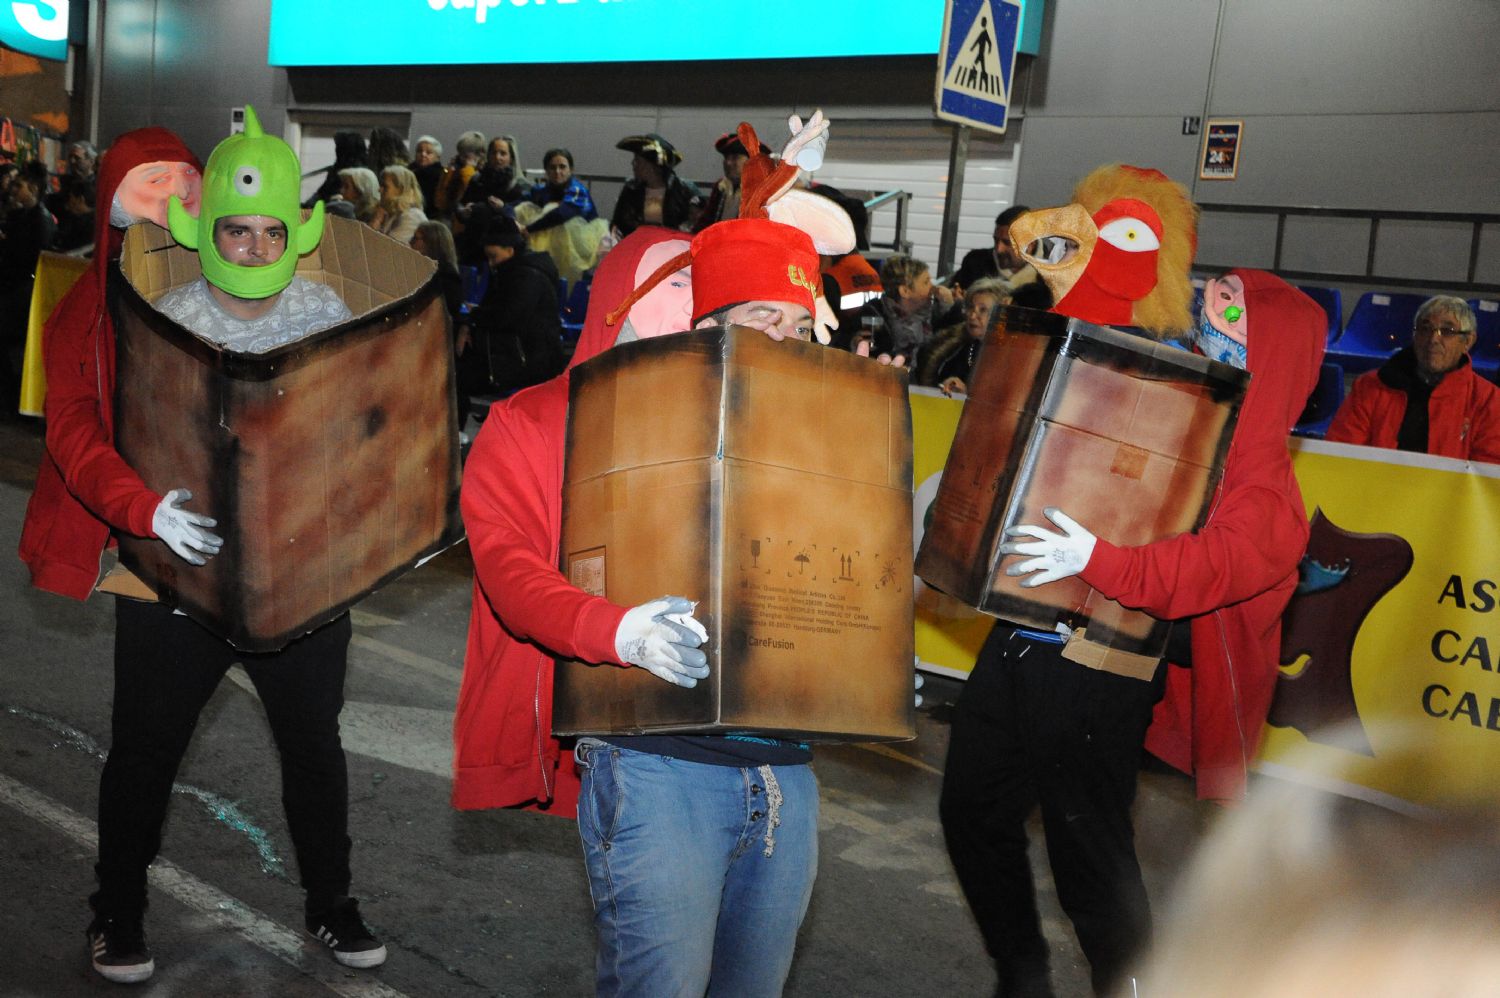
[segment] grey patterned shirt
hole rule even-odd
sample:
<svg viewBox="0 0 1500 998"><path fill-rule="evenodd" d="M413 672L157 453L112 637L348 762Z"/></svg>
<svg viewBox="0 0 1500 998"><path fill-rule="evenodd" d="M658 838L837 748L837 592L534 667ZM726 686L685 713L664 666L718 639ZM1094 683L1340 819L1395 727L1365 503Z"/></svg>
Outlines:
<svg viewBox="0 0 1500 998"><path fill-rule="evenodd" d="M284 289L272 310L258 319L240 319L224 311L211 294L207 280L201 277L196 281L172 290L156 301L155 309L213 344L241 353L263 353L351 318L352 312L329 286L297 277Z"/></svg>

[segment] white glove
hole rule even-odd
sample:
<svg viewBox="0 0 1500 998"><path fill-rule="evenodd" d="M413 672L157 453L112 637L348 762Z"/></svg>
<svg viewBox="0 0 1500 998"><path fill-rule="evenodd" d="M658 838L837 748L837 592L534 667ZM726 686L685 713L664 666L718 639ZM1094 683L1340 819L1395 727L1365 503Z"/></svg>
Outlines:
<svg viewBox="0 0 1500 998"><path fill-rule="evenodd" d="M165 495L153 514L152 528L156 536L168 545L173 552L186 561L195 565L203 565L207 559L218 553L223 543L222 538L206 529L216 525L215 519L183 509L182 505L193 497L188 489L173 489Z"/></svg>
<svg viewBox="0 0 1500 998"><path fill-rule="evenodd" d="M618 627L615 637L616 654L622 662L643 668L664 681L689 688L710 674L706 656L699 648L707 639L707 632L693 616L696 604L683 597L666 596L628 610Z"/></svg>
<svg viewBox="0 0 1500 998"><path fill-rule="evenodd" d="M1021 587L1031 588L1076 575L1087 566L1096 544L1096 537L1056 507L1046 507L1043 512L1065 534L1057 534L1042 527L1026 524L1011 527L1005 532L1012 537L1035 537L1036 541L1022 543L1008 541L1000 546L1000 553L1007 555L1016 554L1034 556L1006 567L1006 575L1014 577L1038 572L1020 582Z"/></svg>
<svg viewBox="0 0 1500 998"><path fill-rule="evenodd" d="M791 115L788 120L789 131L793 134L783 150L782 159L810 172L818 169L822 166L828 142L829 125L820 108L804 123L798 115Z"/></svg>

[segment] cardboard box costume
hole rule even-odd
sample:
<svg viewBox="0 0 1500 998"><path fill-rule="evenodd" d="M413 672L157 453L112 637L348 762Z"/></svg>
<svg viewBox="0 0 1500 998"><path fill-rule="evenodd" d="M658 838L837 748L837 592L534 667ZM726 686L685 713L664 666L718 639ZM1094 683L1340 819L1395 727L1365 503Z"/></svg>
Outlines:
<svg viewBox="0 0 1500 998"><path fill-rule="evenodd" d="M772 341L759 330L717 327L621 345L572 369L560 568L578 588L628 607L672 591L701 599L695 615L709 631L710 676L691 690L667 684L643 670L563 661L555 671L553 725L555 734L755 732L797 739L871 741L912 738L911 435L905 373L814 344Z"/></svg>
<svg viewBox="0 0 1500 998"><path fill-rule="evenodd" d="M1051 631L1060 622L1079 629L1106 653L1143 658L1141 668L1153 668L1164 647L1169 624L1104 598L1076 576L1029 590L1005 573L999 549L1008 526L1044 522L1043 505L1061 504L1080 521L1121 545L1138 545L1196 529L1204 523L1249 379L1243 371L1137 336L1095 326L1053 313L1005 306L998 309L980 355L917 562L917 572L925 581L982 611L1030 627Z"/></svg>
<svg viewBox="0 0 1500 998"><path fill-rule="evenodd" d="M152 309L152 300L200 276L199 256L153 225L130 228L119 265L124 278L110 304L117 333L117 449L158 492L182 485L226 527L224 549L202 566L189 565L156 539L120 538L121 560L164 599L241 649L269 652L340 614L381 585L463 536L458 513L459 453L454 421L451 333L441 297L432 282L434 262L356 222L328 216L320 246L297 261L296 274L334 288L355 315L352 320L265 353L244 355L211 344Z"/></svg>

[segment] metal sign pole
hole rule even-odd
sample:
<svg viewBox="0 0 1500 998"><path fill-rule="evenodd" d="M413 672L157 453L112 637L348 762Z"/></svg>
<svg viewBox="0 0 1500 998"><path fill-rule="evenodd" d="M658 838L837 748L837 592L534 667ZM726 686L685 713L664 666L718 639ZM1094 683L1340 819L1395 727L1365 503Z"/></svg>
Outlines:
<svg viewBox="0 0 1500 998"><path fill-rule="evenodd" d="M946 276L951 272L957 249L957 234L960 216L962 195L971 130L968 125L960 124L954 126L951 145L942 225L936 274Z"/></svg>

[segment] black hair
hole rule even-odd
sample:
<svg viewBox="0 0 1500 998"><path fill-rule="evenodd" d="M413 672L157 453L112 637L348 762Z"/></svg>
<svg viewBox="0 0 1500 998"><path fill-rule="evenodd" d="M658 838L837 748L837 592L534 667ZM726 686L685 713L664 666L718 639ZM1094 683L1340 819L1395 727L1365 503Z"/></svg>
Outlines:
<svg viewBox="0 0 1500 998"><path fill-rule="evenodd" d="M543 157L543 163L544 169L552 158L559 155L565 158L571 171L574 167L574 159L573 155L569 149L561 147L555 147L547 150Z"/></svg>
<svg viewBox="0 0 1500 998"><path fill-rule="evenodd" d="M998 214L995 221L995 227L1008 226L1022 215L1030 211L1029 207L1022 205L1012 205Z"/></svg>

